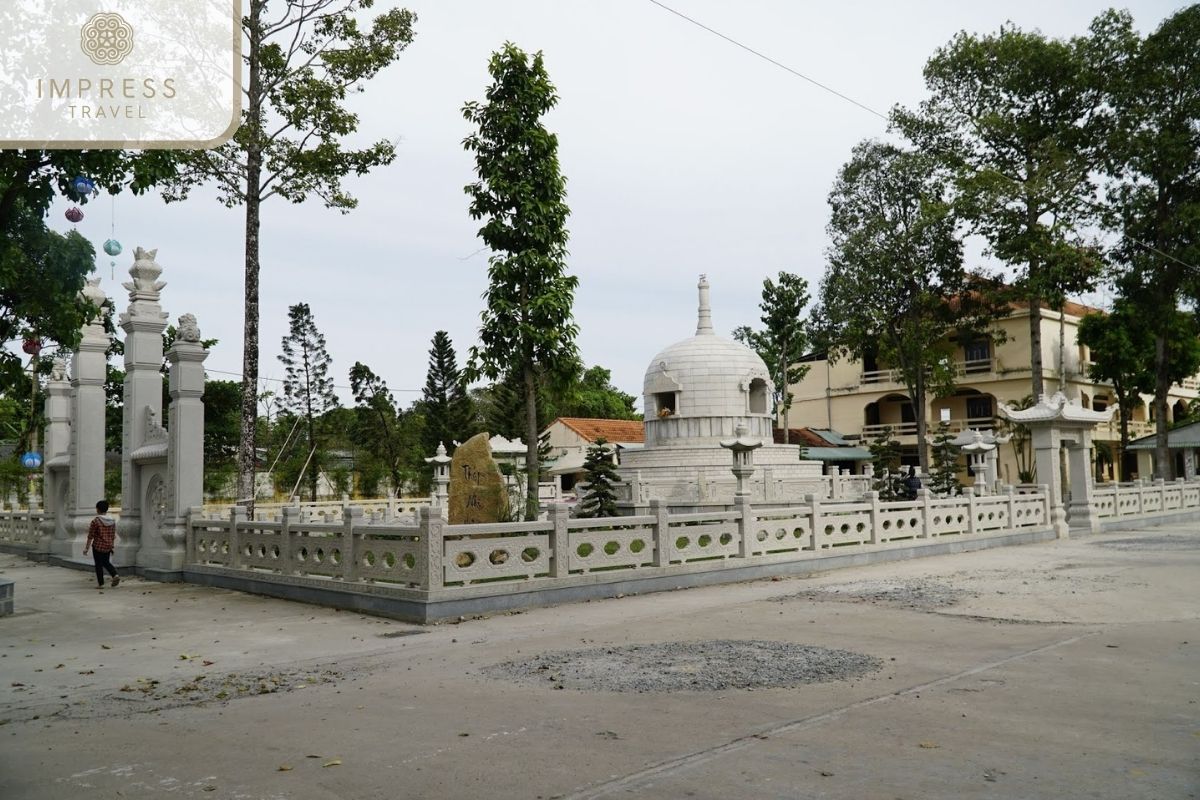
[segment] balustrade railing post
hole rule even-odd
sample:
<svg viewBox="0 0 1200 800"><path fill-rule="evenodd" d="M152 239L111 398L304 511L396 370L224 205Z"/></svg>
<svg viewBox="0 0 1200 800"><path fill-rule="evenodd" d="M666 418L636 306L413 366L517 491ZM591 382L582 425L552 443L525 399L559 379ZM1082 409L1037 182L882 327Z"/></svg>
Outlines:
<svg viewBox="0 0 1200 800"><path fill-rule="evenodd" d="M280 570L283 575L295 575L295 562L293 554L293 542L292 529L300 520L301 510L298 506L288 505L280 508Z"/></svg>
<svg viewBox="0 0 1200 800"><path fill-rule="evenodd" d="M739 495L734 498L735 509L738 513L737 521L739 538L738 547L738 557L743 559L751 557L753 553L753 545L756 523L749 496Z"/></svg>
<svg viewBox="0 0 1200 800"><path fill-rule="evenodd" d="M881 505L878 491L868 491L865 498L870 506L870 538L869 540L870 544L878 544L882 522Z"/></svg>
<svg viewBox="0 0 1200 800"><path fill-rule="evenodd" d="M917 490L917 499L921 502L922 508L922 531L919 538L934 538L935 534L933 527L933 518L932 497L928 489L922 487Z"/></svg>
<svg viewBox="0 0 1200 800"><path fill-rule="evenodd" d="M193 564L197 562L197 536L195 528L197 520L203 517L204 511L203 506L193 506L188 509L186 517L185 560L185 564L189 563Z"/></svg>
<svg viewBox="0 0 1200 800"><path fill-rule="evenodd" d="M569 506L559 503L549 505L549 519L553 526L550 535L550 576L556 578L566 578L569 574L569 532L568 528L569 512Z"/></svg>
<svg viewBox="0 0 1200 800"><path fill-rule="evenodd" d="M976 503L976 497L974 487L966 487L965 490L967 495L968 513L968 523L967 534L973 534L977 532Z"/></svg>
<svg viewBox="0 0 1200 800"><path fill-rule="evenodd" d="M228 566L235 569L241 568L242 564L241 532L238 527L247 522L246 508L242 506L234 506L230 512L230 517L228 538L229 550Z"/></svg>
<svg viewBox="0 0 1200 800"><path fill-rule="evenodd" d="M352 582L358 580L358 565L357 550L355 542L356 527L362 527L363 517L363 509L358 506L348 506L343 509L343 523L341 553L341 580Z"/></svg>
<svg viewBox="0 0 1200 800"><path fill-rule="evenodd" d="M673 545L670 539L668 508L665 502L660 498L651 498L650 503L650 512L655 518L653 525L653 536L655 545L654 566L669 566L672 557Z"/></svg>
<svg viewBox="0 0 1200 800"><path fill-rule="evenodd" d="M1137 495L1137 507L1135 513L1140 514L1144 513L1145 505L1145 499L1144 495L1145 489L1145 479L1139 479L1137 485L1136 491Z"/></svg>
<svg viewBox="0 0 1200 800"><path fill-rule="evenodd" d="M1007 485L1005 489L1006 493L1008 527L1011 529L1017 529L1016 508L1016 501L1015 488L1011 485Z"/></svg>
<svg viewBox="0 0 1200 800"><path fill-rule="evenodd" d="M442 518L440 509L424 506L419 509L419 523L425 588L432 591L442 589L444 585L444 530L447 522Z"/></svg>
<svg viewBox="0 0 1200 800"><path fill-rule="evenodd" d="M808 494L805 499L810 508L811 529L810 534L810 545L808 549L814 551L818 551L819 533L823 528L823 520L821 512L821 498L814 494Z"/></svg>

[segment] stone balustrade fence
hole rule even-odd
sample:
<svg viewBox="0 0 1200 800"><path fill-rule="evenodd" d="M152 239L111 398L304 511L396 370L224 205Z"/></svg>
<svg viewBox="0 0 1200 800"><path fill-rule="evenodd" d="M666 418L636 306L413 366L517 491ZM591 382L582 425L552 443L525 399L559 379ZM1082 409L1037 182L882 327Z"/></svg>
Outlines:
<svg viewBox="0 0 1200 800"><path fill-rule="evenodd" d="M1160 480L1146 480L1097 486L1092 493L1092 503L1101 519L1149 516L1200 509L1200 480L1187 481L1183 479L1167 482Z"/></svg>
<svg viewBox="0 0 1200 800"><path fill-rule="evenodd" d="M882 502L874 492L859 502L829 502L810 495L806 503L784 508L754 508L741 497L732 511L670 514L663 501L651 501L650 514L596 519L571 519L566 506L554 505L544 521L449 526L436 508L422 507L417 525L367 524L360 508L345 508L339 522L306 522L296 507L285 507L273 521L249 520L242 508L223 516L207 515L199 507L189 515L186 579L274 594L280 585L340 593L343 605L347 594L380 595L422 606L425 612L398 613L425 621L439 616L427 608L442 601L491 600L550 589L621 584L631 580L712 573L843 555L1032 533L1051 535L1049 495L1045 492L935 498L925 493L915 501Z"/></svg>

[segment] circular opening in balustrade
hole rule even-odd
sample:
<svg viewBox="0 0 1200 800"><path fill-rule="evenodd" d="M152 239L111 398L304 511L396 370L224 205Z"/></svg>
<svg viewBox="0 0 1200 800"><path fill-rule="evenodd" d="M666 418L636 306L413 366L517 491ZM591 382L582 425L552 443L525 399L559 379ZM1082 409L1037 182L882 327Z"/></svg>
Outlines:
<svg viewBox="0 0 1200 800"><path fill-rule="evenodd" d="M551 652L529 658L500 663L483 670L489 678L577 690L637 692L719 691L756 688L785 688L814 683L853 680L879 670L883 660L871 656L842 650L778 641L723 639L691 642L672 642Z"/></svg>

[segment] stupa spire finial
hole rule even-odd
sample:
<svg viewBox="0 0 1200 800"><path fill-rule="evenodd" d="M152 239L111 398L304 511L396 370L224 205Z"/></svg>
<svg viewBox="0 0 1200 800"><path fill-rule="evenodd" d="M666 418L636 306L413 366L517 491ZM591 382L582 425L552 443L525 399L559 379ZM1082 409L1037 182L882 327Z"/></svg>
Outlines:
<svg viewBox="0 0 1200 800"><path fill-rule="evenodd" d="M701 274L698 285L699 295L698 323L696 333L698 335L713 335L714 331L712 323L709 290L709 285L706 274Z"/></svg>

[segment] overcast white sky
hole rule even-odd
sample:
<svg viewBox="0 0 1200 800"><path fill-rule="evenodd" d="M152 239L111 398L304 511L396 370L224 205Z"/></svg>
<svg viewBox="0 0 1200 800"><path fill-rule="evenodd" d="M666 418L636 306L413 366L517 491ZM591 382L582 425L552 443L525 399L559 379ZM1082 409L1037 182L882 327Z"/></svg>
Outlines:
<svg viewBox="0 0 1200 800"><path fill-rule="evenodd" d="M657 350L694 333L697 274L710 276L716 329L725 336L739 323L757 323L762 278L785 269L807 277L814 295L823 270L828 189L856 141L885 135L884 121L707 33L645 0L416 0L406 5L418 14L415 42L393 66L367 86L360 108L360 140L396 139L399 156L391 166L345 184L361 205L346 217L313 202L295 206L274 198L263 209L261 295L261 375L282 378L278 357L289 305L307 301L328 341L339 386L356 359L382 375L405 406L424 383L430 338L438 328L449 331L462 361L476 335L487 266L462 187L473 179L472 160L460 144L471 129L459 113L465 100L483 98L489 54L508 39L529 51L542 50L562 101L546 122L559 135L561 167L568 181L570 269L581 281L574 301L583 358L612 369L615 384L640 398L642 373ZM1057 37L1081 33L1106 3L1077 0L981 2L822 2L666 0L668 5L881 112L923 98L922 67L930 54L960 30L992 32L1007 20ZM167 283L162 302L173 318L194 312L205 336L220 339L207 363L214 379L241 373L243 214L225 208L206 192L183 204L165 205L156 197L117 197L115 236L126 246L112 281L107 256L99 261L103 287L124 309L126 274L134 245L157 249ZM78 229L100 248L110 231L108 195L88 205ZM1128 5L1142 31L1150 31L1181 2L1137 2ZM67 230L61 202L51 213L50 225Z"/></svg>

